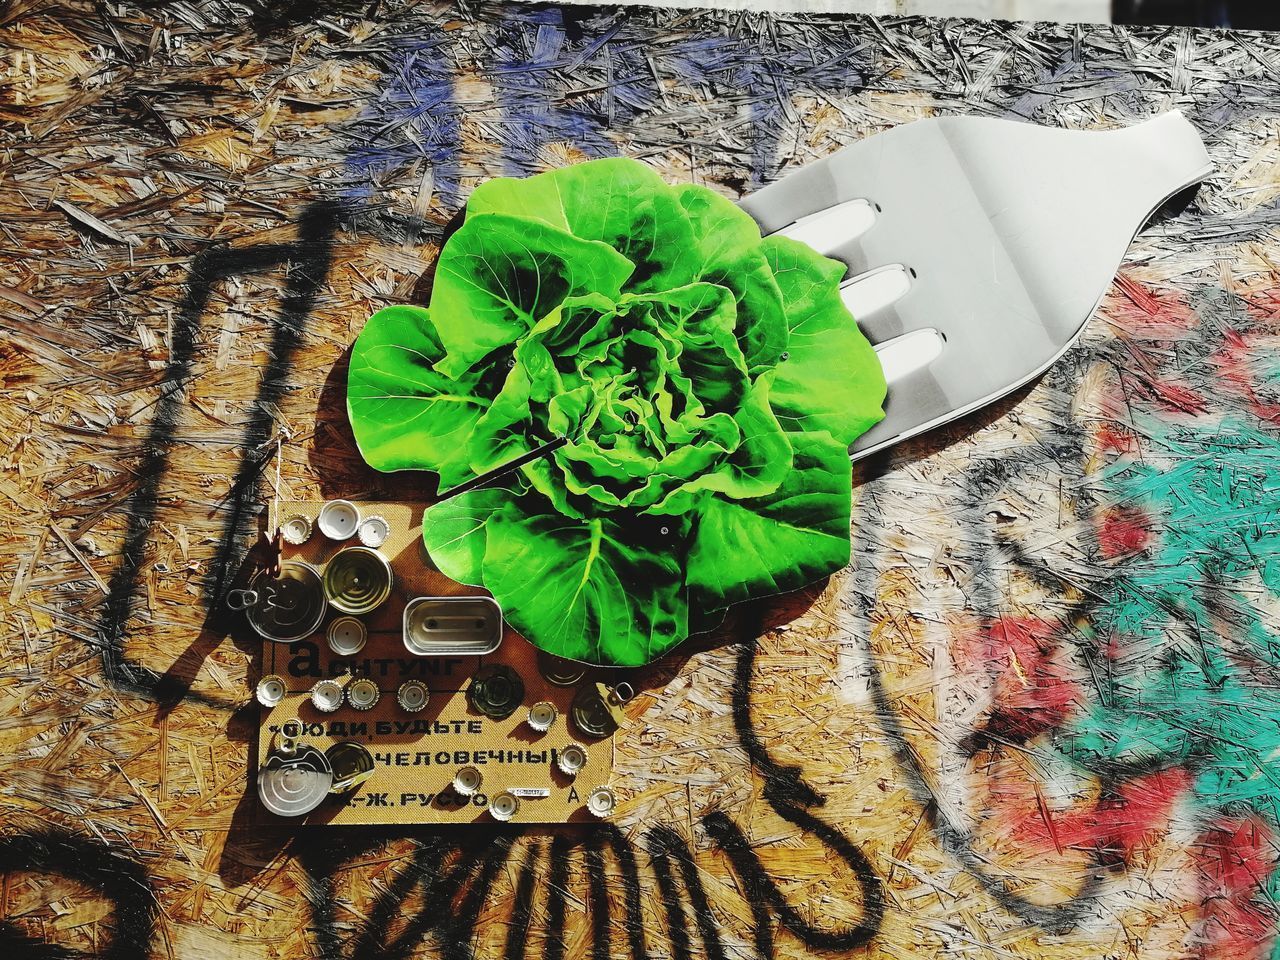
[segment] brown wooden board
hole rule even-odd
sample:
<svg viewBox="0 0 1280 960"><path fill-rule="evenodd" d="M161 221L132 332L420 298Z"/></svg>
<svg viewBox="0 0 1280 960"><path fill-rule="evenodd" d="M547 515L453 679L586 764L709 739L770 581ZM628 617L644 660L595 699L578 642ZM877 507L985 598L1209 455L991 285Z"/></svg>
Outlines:
<svg viewBox="0 0 1280 960"><path fill-rule="evenodd" d="M423 506L388 502L358 502L361 517L385 517L392 533L379 549L391 562L395 580L390 597L364 618L368 636L364 650L346 659L331 651L323 630L298 644L263 641L262 672L284 678L289 692L282 702L259 713L258 769L279 741L279 725L292 718L305 725L301 742L325 750L340 741L359 742L375 759L374 773L355 790L335 795L303 820L311 824L464 824L491 821L487 800L500 791L549 790L549 797L523 797L512 823L558 823L594 820L585 807L590 791L609 782L613 758L613 740L587 737L570 725L574 694L594 680L594 674L570 688L548 683L538 668L535 648L508 627L496 652L481 656L422 657L407 651L403 641L403 610L413 597L478 595L430 567L421 536ZM468 705L465 691L478 669L502 663L517 671L526 688L523 705L505 720L492 720ZM347 703L331 714L316 709L309 696L312 685L323 677L345 682L360 675L377 681L381 695L371 710L356 710ZM332 541L316 529L302 546L284 545L283 558L304 560L321 571L336 552L359 541ZM430 702L424 711L408 714L396 704L399 683L413 679L429 685ZM588 765L572 778L555 766L559 749L572 742L587 747ZM475 765L484 776L480 791L467 799L449 787L458 768ZM528 707L542 700L555 704L558 716L549 731L540 734L527 724ZM276 517L305 516L314 522L323 502L286 501L275 506ZM272 813L262 810L263 822L280 822ZM368 732L351 734L350 725L361 723ZM342 613L329 611L324 626Z"/></svg>

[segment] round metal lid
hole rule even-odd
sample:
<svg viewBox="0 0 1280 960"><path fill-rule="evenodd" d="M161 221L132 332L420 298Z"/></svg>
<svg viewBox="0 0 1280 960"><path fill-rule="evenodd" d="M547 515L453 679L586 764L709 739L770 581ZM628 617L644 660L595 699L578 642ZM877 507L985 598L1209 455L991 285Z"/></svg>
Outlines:
<svg viewBox="0 0 1280 960"><path fill-rule="evenodd" d="M523 702L525 691L524 684L517 671L504 664L494 664L478 672L467 687L466 694L469 704L479 712L496 720L507 719Z"/></svg>
<svg viewBox="0 0 1280 960"><path fill-rule="evenodd" d="M324 618L325 606L320 576L312 566L297 560L287 560L282 563L279 577L258 576L253 582L250 589L257 595L256 603L244 612L251 625L261 635L278 642L290 642L307 637L317 630Z"/></svg>
<svg viewBox="0 0 1280 960"><path fill-rule="evenodd" d="M328 794L333 782L333 773L324 754L310 746L299 749L297 754L287 759L275 755L269 758L263 769L258 773L257 784L260 801L267 810L280 816L289 817L303 816L317 808Z"/></svg>
<svg viewBox="0 0 1280 960"><path fill-rule="evenodd" d="M386 558L370 547L352 546L341 550L329 560L324 573L324 592L330 604L336 609L346 614L359 615L372 612L390 595L393 579L391 567Z"/></svg>
<svg viewBox="0 0 1280 960"><path fill-rule="evenodd" d="M584 664L555 656L539 649L537 656L538 667L544 678L550 683L557 686L571 686L581 680L585 674L586 668Z"/></svg>
<svg viewBox="0 0 1280 960"><path fill-rule="evenodd" d="M286 543L293 545L301 545L309 539L312 533L312 522L305 516L300 514L288 517L280 525L281 534Z"/></svg>
<svg viewBox="0 0 1280 960"><path fill-rule="evenodd" d="M367 629L362 621L354 617L344 616L335 619L329 625L327 632L327 638L329 646L333 652L343 656L352 656L360 652L365 645L367 637Z"/></svg>

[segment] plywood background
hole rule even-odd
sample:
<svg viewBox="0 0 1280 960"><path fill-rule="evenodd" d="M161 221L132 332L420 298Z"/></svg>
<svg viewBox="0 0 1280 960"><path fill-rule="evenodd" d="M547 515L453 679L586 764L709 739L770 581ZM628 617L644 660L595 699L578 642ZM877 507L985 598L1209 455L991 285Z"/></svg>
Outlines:
<svg viewBox="0 0 1280 960"><path fill-rule="evenodd" d="M0 131L0 448L0 936L18 956L487 957L1260 957L1275 956L1280 725L1279 363L1280 38L1254 35L908 20L540 7L221 3L109 4L17 0L0 13L6 45ZM1177 105L1200 127L1219 170L1187 211L1141 236L1083 343L1037 385L980 416L857 468L853 566L801 595L737 612L717 636L635 677L634 725L616 743L619 817L605 829L359 830L316 834L255 826L249 805L255 643L215 613L275 484L274 449L283 444L282 498L413 496L430 492L364 470L343 421L344 352L374 308L424 296L441 232L478 178L621 152L735 196L859 137L931 113L980 113L1083 128L1120 126Z"/></svg>

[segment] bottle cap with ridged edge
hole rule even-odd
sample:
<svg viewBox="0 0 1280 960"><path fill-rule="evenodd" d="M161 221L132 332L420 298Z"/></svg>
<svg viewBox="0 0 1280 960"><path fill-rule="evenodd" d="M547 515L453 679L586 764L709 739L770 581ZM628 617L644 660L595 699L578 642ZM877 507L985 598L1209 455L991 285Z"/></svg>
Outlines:
<svg viewBox="0 0 1280 960"><path fill-rule="evenodd" d="M586 748L580 744L574 743L568 743L557 754L557 767L563 773L569 776L574 776L586 766L588 761L588 754Z"/></svg>
<svg viewBox="0 0 1280 960"><path fill-rule="evenodd" d="M367 638L367 628L361 620L351 616L342 616L331 621L327 630L328 645L333 652L341 656L354 656L364 648Z"/></svg>
<svg viewBox="0 0 1280 960"><path fill-rule="evenodd" d="M589 813L598 818L604 818L610 816L615 810L617 803L617 798L613 791L607 786L598 786L588 795L586 806Z"/></svg>
<svg viewBox="0 0 1280 960"><path fill-rule="evenodd" d="M278 675L265 675L259 681L255 690L256 699L262 706L270 708L282 702L287 692L286 680Z"/></svg>
<svg viewBox="0 0 1280 960"><path fill-rule="evenodd" d="M367 710L376 705L380 698L380 692L376 682L366 677L362 677L352 682L347 688L346 693L348 701L352 707L358 710Z"/></svg>
<svg viewBox="0 0 1280 960"><path fill-rule="evenodd" d="M326 713L334 712L342 705L343 695L343 690L340 684L330 679L324 679L317 682L310 691L310 699L315 708Z"/></svg>
<svg viewBox="0 0 1280 960"><path fill-rule="evenodd" d="M402 710L409 712L417 712L422 710L429 704L429 688L419 680L408 680L401 684L397 692L397 701Z"/></svg>
<svg viewBox="0 0 1280 960"><path fill-rule="evenodd" d="M519 810L520 800L510 792L503 791L492 798L489 807L489 812L494 819L503 822L511 820Z"/></svg>
<svg viewBox="0 0 1280 960"><path fill-rule="evenodd" d="M311 520L304 515L297 514L287 517L280 525L280 533L285 542L295 546L303 544L311 537L313 528Z"/></svg>
<svg viewBox="0 0 1280 960"><path fill-rule="evenodd" d="M390 534L390 526L387 520L381 515L373 515L360 520L357 535L361 543L368 547L375 548L381 547L387 540Z"/></svg>
<svg viewBox="0 0 1280 960"><path fill-rule="evenodd" d="M557 717L558 713L554 704L549 701L540 701L529 708L527 720L529 727L540 733L544 733L550 729Z"/></svg>
<svg viewBox="0 0 1280 960"><path fill-rule="evenodd" d="M472 796L479 790L483 779L481 772L474 766L465 766L458 770L452 780L451 784L454 791L462 796Z"/></svg>

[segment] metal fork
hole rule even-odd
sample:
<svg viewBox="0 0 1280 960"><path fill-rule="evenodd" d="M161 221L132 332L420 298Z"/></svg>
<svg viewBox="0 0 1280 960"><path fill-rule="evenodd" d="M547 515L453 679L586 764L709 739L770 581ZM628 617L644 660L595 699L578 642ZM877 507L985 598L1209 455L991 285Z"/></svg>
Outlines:
<svg viewBox="0 0 1280 960"><path fill-rule="evenodd" d="M853 443L851 456L856 460L969 413L1013 391L1040 375L1072 345L1102 298L1138 229L1170 198L1204 179L1213 169L1197 130L1176 110L1127 129L1104 132L1066 130L991 118L951 117L922 120L874 135L790 174L739 202L763 230L803 240L849 268L841 294L879 355L889 380L885 419Z"/></svg>

